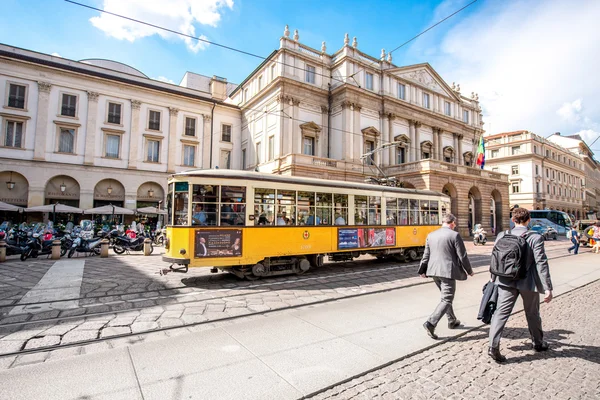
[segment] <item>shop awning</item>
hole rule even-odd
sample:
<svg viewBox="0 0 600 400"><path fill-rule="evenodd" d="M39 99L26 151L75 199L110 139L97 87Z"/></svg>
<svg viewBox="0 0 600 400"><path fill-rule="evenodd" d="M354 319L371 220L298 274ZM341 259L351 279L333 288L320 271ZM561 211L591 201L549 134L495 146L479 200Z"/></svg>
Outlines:
<svg viewBox="0 0 600 400"><path fill-rule="evenodd" d="M144 208L139 208L135 211L139 214L151 214L166 215L168 211L160 209L156 207L142 207Z"/></svg>
<svg viewBox="0 0 600 400"><path fill-rule="evenodd" d="M6 203L2 202L0 202L0 211L10 211L19 212L23 211L23 208Z"/></svg>
<svg viewBox="0 0 600 400"><path fill-rule="evenodd" d="M112 215L131 215L135 213L134 210L112 205L106 205L104 206L98 207L90 209L85 210L84 213L87 214Z"/></svg>
<svg viewBox="0 0 600 400"><path fill-rule="evenodd" d="M41 212L64 213L83 213L82 209L58 203L54 204L39 206L31 207L25 209L25 212Z"/></svg>

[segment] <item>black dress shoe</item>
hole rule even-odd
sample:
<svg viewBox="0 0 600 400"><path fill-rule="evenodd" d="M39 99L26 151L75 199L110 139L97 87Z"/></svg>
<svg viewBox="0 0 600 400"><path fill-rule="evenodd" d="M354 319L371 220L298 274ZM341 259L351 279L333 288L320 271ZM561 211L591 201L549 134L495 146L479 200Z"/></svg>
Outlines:
<svg viewBox="0 0 600 400"><path fill-rule="evenodd" d="M533 345L533 349L537 352L547 351L549 348L549 346L547 342L545 341L541 341L543 342Z"/></svg>
<svg viewBox="0 0 600 400"><path fill-rule="evenodd" d="M457 319L457 320L448 323L448 328L451 329L455 329L461 326L462 326L461 321Z"/></svg>
<svg viewBox="0 0 600 400"><path fill-rule="evenodd" d="M492 359L499 363L504 362L506 361L506 357L501 354L498 348L489 347L488 354Z"/></svg>
<svg viewBox="0 0 600 400"><path fill-rule="evenodd" d="M435 328L436 327L431 324L427 320L423 325L428 335L433 339L438 339L438 337L434 332Z"/></svg>

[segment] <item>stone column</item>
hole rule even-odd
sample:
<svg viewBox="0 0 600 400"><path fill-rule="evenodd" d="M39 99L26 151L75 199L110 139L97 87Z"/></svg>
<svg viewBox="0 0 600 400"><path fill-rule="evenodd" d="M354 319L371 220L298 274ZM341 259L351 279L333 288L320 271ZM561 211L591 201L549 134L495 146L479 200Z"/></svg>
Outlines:
<svg viewBox="0 0 600 400"><path fill-rule="evenodd" d="M380 117L382 120L382 137L381 144L387 144L391 142L390 138L390 134L389 117L387 113L383 112L384 113L380 113ZM387 149L382 151L382 156L380 162L380 166L386 166L390 165L390 153ZM388 148L392 148L391 146Z"/></svg>
<svg viewBox="0 0 600 400"><path fill-rule="evenodd" d="M413 120L409 120L409 136L410 140L409 157L409 162L413 162L416 161L416 148L417 146L415 136L415 128L414 126L415 124Z"/></svg>
<svg viewBox="0 0 600 400"><path fill-rule="evenodd" d="M342 150L341 155L342 160L350 160L351 151L349 150L350 138L352 136L349 132L349 126L350 128L349 120L350 108L350 104L346 102L341 104L342 110L342 129L339 133L341 140L341 146Z"/></svg>
<svg viewBox="0 0 600 400"><path fill-rule="evenodd" d="M461 134L459 134L457 138L458 138L458 157L457 157L459 165L464 165L463 154L462 145L463 135Z"/></svg>
<svg viewBox="0 0 600 400"><path fill-rule="evenodd" d="M435 160L436 159L438 159L439 151L438 152L439 145L437 132L439 128L433 127L432 130L432 135L433 141L432 139L433 146L431 158Z"/></svg>
<svg viewBox="0 0 600 400"><path fill-rule="evenodd" d="M364 139L362 136L362 132L360 132L360 122L361 106L355 103L353 106L352 120L353 119L351 132L353 146L352 157L355 160L359 161L364 152ZM373 158L374 160L378 159L376 153Z"/></svg>
<svg viewBox="0 0 600 400"><path fill-rule="evenodd" d="M168 139L168 149L167 168L167 172L171 173L175 172L176 161L177 137L177 117L179 110L173 107L169 107L169 128L168 132L166 136Z"/></svg>
<svg viewBox="0 0 600 400"><path fill-rule="evenodd" d="M128 165L128 169L137 169L138 153L138 144L141 137L141 133L139 128L140 118L140 113L141 101L131 99L131 114L130 143L130 147Z"/></svg>
<svg viewBox="0 0 600 400"><path fill-rule="evenodd" d="M455 164L458 164L458 155L457 157L458 149L457 151L458 143L457 134L455 133L453 133L453 141L454 159L451 161Z"/></svg>
<svg viewBox="0 0 600 400"><path fill-rule="evenodd" d="M421 124L420 122L416 122L414 123L415 137L415 143L416 157L416 161L420 161L422 157L421 150L421 144L419 128L420 128Z"/></svg>
<svg viewBox="0 0 600 400"><path fill-rule="evenodd" d="M438 158L439 160L443 160L443 131L440 127L437 132L439 148L438 146Z"/></svg>
<svg viewBox="0 0 600 400"><path fill-rule="evenodd" d="M99 93L88 91L87 117L84 161L84 165L93 165L96 151L96 144L95 137L97 126L97 121L98 101Z"/></svg>
<svg viewBox="0 0 600 400"><path fill-rule="evenodd" d="M292 152L295 154L303 154L303 149L302 143L303 139L300 131L299 124L299 107L300 101L295 99L291 99L292 108L290 114L293 118L290 119L292 128L292 138L294 147ZM262 131L265 133L265 137L268 141L268 139L265 127ZM265 118L262 119L265 120Z"/></svg>
<svg viewBox="0 0 600 400"><path fill-rule="evenodd" d="M212 149L210 147L210 139L211 119L211 115L207 114L202 114L203 120L202 142L201 147L202 145L202 153L201 168L206 169L211 169L210 162L210 153Z"/></svg>
<svg viewBox="0 0 600 400"><path fill-rule="evenodd" d="M397 148L397 146L390 146L389 149L389 165L395 165L397 161L395 156L397 156L395 152ZM388 120L389 128L389 136L391 141L394 141L393 120L395 119L395 115L393 114L389 114L389 122Z"/></svg>
<svg viewBox="0 0 600 400"><path fill-rule="evenodd" d="M327 106L321 106L322 117L321 130L319 134L319 151L317 151L316 156L324 158L329 157L328 150L329 143L328 142L328 116L329 110Z"/></svg>
<svg viewBox="0 0 600 400"><path fill-rule="evenodd" d="M47 82L38 81L38 102L36 120L36 124L34 148L34 160L45 160L46 146L46 141L49 110L49 97L52 85Z"/></svg>

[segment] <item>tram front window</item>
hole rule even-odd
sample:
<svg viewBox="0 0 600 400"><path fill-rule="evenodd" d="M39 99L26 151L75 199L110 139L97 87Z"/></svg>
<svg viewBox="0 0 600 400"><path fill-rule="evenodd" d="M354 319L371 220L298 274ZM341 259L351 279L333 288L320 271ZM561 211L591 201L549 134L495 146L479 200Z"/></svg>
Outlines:
<svg viewBox="0 0 600 400"><path fill-rule="evenodd" d="M189 189L189 186L187 182L175 182L175 190L173 212L174 210L174 225L188 225L188 203L189 197L188 193Z"/></svg>
<svg viewBox="0 0 600 400"><path fill-rule="evenodd" d="M208 225L213 226L217 225L218 205L220 187L215 185L193 185L192 198L192 205L193 209L192 214L192 225Z"/></svg>

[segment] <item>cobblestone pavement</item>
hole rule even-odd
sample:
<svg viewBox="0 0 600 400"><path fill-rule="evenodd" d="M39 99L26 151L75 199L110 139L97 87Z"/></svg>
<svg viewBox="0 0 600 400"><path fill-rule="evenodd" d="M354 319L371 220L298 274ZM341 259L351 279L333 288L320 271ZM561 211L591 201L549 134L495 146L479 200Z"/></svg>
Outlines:
<svg viewBox="0 0 600 400"><path fill-rule="evenodd" d="M44 361L59 357L121 346L139 340L145 332L168 329L158 333L158 337L170 336L196 329L202 329L204 324L343 298L427 283L416 276L417 263L402 264L378 261L368 256L354 262L328 265L305 275L276 277L252 282L242 281L228 274L211 274L205 269L193 269L188 275L173 274L163 277L156 274L161 265L157 255L149 257L131 255L102 259L95 257L86 258L79 306L74 309L6 315L24 294L37 283L54 262L50 260L37 260L22 268L20 261L0 265L0 289L13 288L16 294L2 300L0 311L0 355L10 353L62 345L82 345L38 354L29 354L0 358L0 369ZM469 248L471 258L478 271L485 272L492 246ZM566 242L548 242L557 254L565 253ZM87 340L106 339L99 343L83 345Z"/></svg>
<svg viewBox="0 0 600 400"><path fill-rule="evenodd" d="M477 329L461 337L345 383L313 397L318 400L333 399L556 399L600 399L600 296L600 280L586 286L563 295L546 305L542 305L542 317L546 340L550 343L550 351L537 353L532 350L527 339L529 335L523 312L512 316L507 325L501 344L502 353L509 359L504 365L497 364L487 356L488 343L487 339L488 327Z"/></svg>

